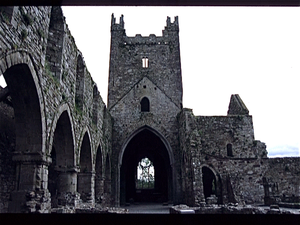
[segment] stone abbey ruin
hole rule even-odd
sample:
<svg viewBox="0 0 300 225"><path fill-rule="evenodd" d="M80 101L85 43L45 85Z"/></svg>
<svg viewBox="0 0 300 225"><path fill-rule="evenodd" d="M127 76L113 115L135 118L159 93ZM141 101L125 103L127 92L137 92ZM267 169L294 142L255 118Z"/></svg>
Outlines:
<svg viewBox="0 0 300 225"><path fill-rule="evenodd" d="M182 82L180 56L178 16L172 23L169 17L161 36L144 36L127 37L122 15L118 24L113 14L111 21L111 44L108 91L108 102L106 106L86 66L81 53L78 49L65 21L61 7L24 7L0 7L0 75L4 77L8 87L0 89L0 212L29 212L50 213L59 210L63 212L73 212L85 206L93 207L102 206L117 207L134 202L154 202L174 205L185 204L192 207L214 204L232 204L300 205L300 158L268 158L265 144L255 139L251 115L239 95L231 95L227 116L194 116L192 109L182 108ZM154 187L146 189L137 188L137 165L144 158L150 159L154 168Z"/></svg>

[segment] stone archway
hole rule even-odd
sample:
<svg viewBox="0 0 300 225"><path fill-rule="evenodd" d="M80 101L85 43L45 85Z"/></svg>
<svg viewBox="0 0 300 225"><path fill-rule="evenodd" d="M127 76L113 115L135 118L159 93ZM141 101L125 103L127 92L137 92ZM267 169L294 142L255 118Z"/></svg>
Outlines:
<svg viewBox="0 0 300 225"><path fill-rule="evenodd" d="M95 170L95 203L101 203L101 197L103 193L104 184L103 173L103 159L100 144L97 149L96 157Z"/></svg>
<svg viewBox="0 0 300 225"><path fill-rule="evenodd" d="M222 184L220 179L218 175L216 175L214 171L209 167L207 166L203 166L202 169L202 174L203 192L204 196L207 203L216 203L221 204L222 202Z"/></svg>
<svg viewBox="0 0 300 225"><path fill-rule="evenodd" d="M42 98L39 94L36 83L33 76L32 71L28 65L24 63L14 65L7 69L3 75L7 84L10 96L12 97L12 104L14 109L16 128L16 152L33 153L40 153L44 151L43 143L45 143L43 133L44 129L44 122L41 114L42 114L40 99Z"/></svg>
<svg viewBox="0 0 300 225"><path fill-rule="evenodd" d="M48 168L49 159L45 154L45 140L46 134L45 127L44 104L43 97L37 73L34 66L31 56L25 51L8 52L0 60L1 67L0 73L4 78L7 85L7 93L11 98L11 107L13 107L13 114L12 119L14 130L8 135L12 135L15 142L10 144L13 146L14 153L6 160L15 161L11 165L16 166L16 170L11 170L12 173L8 176L13 176L14 184L14 189L11 193L8 205L8 212L27 212L36 210L36 204L41 204L38 202L43 202L43 206L38 211L45 212L49 211L47 181L44 175ZM26 201L31 201L25 198L27 192L36 192L41 197L35 199L30 206L26 206ZM5 132L5 130L1 130L0 132Z"/></svg>
<svg viewBox="0 0 300 225"><path fill-rule="evenodd" d="M75 166L74 143L72 127L68 111L66 110L62 112L57 121L53 137L52 149L51 153L52 163L49 167L48 180L48 188L51 194L52 207L56 207L75 204L74 198L76 198L77 178L77 170Z"/></svg>
<svg viewBox="0 0 300 225"><path fill-rule="evenodd" d="M80 153L80 171L78 174L77 190L80 194L82 196L80 196L83 202L92 203L93 205L94 201L94 174L92 170L92 156L90 139L87 131L85 134L82 141Z"/></svg>
<svg viewBox="0 0 300 225"><path fill-rule="evenodd" d="M144 127L133 134L128 141L121 152L120 159L120 205L133 201L138 202L164 202L173 201L174 180L172 167L173 159L172 154L170 157L170 149L166 142L158 132L148 127ZM154 169L154 188L144 190L137 188L136 182L137 180L137 167L139 162L146 157L153 163Z"/></svg>

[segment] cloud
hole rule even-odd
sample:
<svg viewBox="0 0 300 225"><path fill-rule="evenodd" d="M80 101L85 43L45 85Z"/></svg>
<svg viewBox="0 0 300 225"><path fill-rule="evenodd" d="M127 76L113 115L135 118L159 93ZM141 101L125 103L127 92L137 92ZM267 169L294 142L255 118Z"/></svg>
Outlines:
<svg viewBox="0 0 300 225"><path fill-rule="evenodd" d="M276 146L269 149L268 148L269 155L268 153L268 157L298 157L300 156L299 147L295 146L285 145L279 145L281 146Z"/></svg>

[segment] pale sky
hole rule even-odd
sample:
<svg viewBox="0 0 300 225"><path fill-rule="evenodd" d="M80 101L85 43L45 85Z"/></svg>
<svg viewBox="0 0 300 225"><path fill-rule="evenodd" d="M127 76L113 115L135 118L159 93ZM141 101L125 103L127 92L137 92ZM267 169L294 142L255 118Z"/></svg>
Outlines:
<svg viewBox="0 0 300 225"><path fill-rule="evenodd" d="M162 37L162 31L166 25L167 16L171 17L172 23L175 16L179 16L179 31L183 87L183 107L193 109L194 115L226 115L231 94L239 94L253 117L255 139L266 143L269 157L280 156L299 156L300 94L299 86L300 62L300 7L294 7L94 7L78 7L63 7L64 16L78 48L83 54L85 63L95 82L105 103L107 102L107 91L110 44L110 34L111 14L114 13L118 24L119 18L123 13L127 37L139 34L146 36L153 34Z"/></svg>

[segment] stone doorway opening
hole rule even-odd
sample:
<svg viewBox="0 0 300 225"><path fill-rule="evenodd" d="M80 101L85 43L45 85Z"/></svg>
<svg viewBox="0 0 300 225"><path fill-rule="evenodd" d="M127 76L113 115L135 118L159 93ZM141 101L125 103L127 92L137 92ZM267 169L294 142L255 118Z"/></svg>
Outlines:
<svg viewBox="0 0 300 225"><path fill-rule="evenodd" d="M122 159L122 165L120 169L120 205L124 205L130 203L152 202L159 203L165 203L172 200L172 171L170 163L170 160L167 148L161 139L153 132L149 129L144 129L137 133L128 143L125 149ZM139 163L141 163L145 158L150 161L153 168L152 180L153 184L147 186L147 188L144 188L137 184L139 176L138 171Z"/></svg>
<svg viewBox="0 0 300 225"><path fill-rule="evenodd" d="M215 174L209 167L203 166L202 168L202 172L203 190L205 199L207 204L221 204L222 202L221 189L221 185L220 180Z"/></svg>

